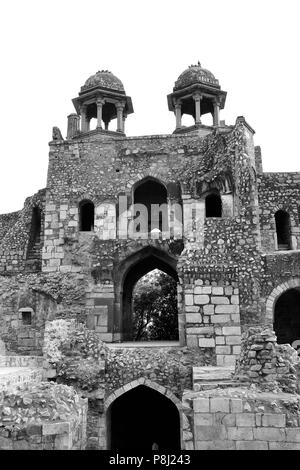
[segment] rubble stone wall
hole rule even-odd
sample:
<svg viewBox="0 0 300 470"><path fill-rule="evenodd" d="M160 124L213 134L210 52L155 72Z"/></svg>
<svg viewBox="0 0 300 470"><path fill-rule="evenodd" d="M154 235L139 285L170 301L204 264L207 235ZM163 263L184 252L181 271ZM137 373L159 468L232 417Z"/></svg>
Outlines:
<svg viewBox="0 0 300 470"><path fill-rule="evenodd" d="M20 387L16 390L0 392L1 405L0 416L0 448L4 450L58 450L85 449L86 443L86 430L87 400L80 398L74 390L68 386L42 382L40 383L29 383Z"/></svg>
<svg viewBox="0 0 300 470"><path fill-rule="evenodd" d="M15 276L2 276L0 284L0 300L1 304L0 315L0 338L4 341L8 355L41 355L42 351L45 325L45 321L57 318L72 317L82 321L85 320L85 313L84 309L85 297L85 283L81 276L75 277L71 274L64 276L60 274L51 275L31 274L19 274ZM23 309L31 311L31 324L23 324L22 313Z"/></svg>
<svg viewBox="0 0 300 470"><path fill-rule="evenodd" d="M278 248L277 243L275 219L275 213L279 210L283 210L289 213L291 225L291 235L292 247L295 251L300 248L300 194L300 173L265 173L259 176L258 180L260 212L260 222L262 238L262 248L265 253L272 253Z"/></svg>

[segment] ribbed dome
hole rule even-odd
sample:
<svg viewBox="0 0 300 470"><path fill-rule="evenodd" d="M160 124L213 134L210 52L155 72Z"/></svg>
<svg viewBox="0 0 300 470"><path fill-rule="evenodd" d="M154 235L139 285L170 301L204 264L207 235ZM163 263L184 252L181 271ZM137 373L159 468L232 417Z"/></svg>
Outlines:
<svg viewBox="0 0 300 470"><path fill-rule="evenodd" d="M210 86L214 86L219 88L219 82L209 70L202 68L199 61L198 64L189 66L189 68L184 71L178 78L175 83L174 91L180 89L196 84L206 84Z"/></svg>
<svg viewBox="0 0 300 470"><path fill-rule="evenodd" d="M113 90L119 92L125 93L124 87L120 79L119 79L108 70L98 71L95 75L93 75L87 79L85 83L81 88L81 92L96 87L100 87L106 89Z"/></svg>

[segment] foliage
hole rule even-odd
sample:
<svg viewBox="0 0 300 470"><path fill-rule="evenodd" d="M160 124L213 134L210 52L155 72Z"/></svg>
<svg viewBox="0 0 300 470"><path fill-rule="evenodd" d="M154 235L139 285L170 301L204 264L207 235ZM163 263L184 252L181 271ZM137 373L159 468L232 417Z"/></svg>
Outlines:
<svg viewBox="0 0 300 470"><path fill-rule="evenodd" d="M154 270L146 275L138 282L134 291L133 299L134 311L133 322L134 340L178 340L178 330L177 291L177 284L175 280L168 275L158 270Z"/></svg>

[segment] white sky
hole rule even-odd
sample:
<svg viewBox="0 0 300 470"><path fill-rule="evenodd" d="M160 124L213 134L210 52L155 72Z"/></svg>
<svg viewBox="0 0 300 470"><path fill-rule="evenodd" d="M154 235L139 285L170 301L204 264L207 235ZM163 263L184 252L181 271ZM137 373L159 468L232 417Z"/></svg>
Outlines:
<svg viewBox="0 0 300 470"><path fill-rule="evenodd" d="M89 76L102 69L110 70L123 81L127 95L132 97L135 113L126 119L126 135L140 135L172 133L175 127L175 116L168 111L166 95L171 92L175 81L182 71L199 60L204 68L208 68L219 79L222 89L228 92L226 105L220 116L230 125L242 114L256 131L255 143L262 146L264 171L300 171L299 144L300 67L299 62L300 28L300 0L213 0L112 0L8 0L1 0L0 12L1 72L0 76L1 102L0 120L1 154L0 214L21 209L26 198L47 185L48 143L51 139L53 126L58 126L66 137L67 115L74 111L71 101Z"/></svg>

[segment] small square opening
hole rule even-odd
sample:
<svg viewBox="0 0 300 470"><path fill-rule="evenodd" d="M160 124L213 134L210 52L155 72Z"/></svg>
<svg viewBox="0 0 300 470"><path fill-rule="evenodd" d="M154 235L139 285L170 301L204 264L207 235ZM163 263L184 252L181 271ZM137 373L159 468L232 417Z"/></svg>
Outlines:
<svg viewBox="0 0 300 470"><path fill-rule="evenodd" d="M22 321L23 325L31 325L32 323L32 315L31 311L23 311L22 314Z"/></svg>

